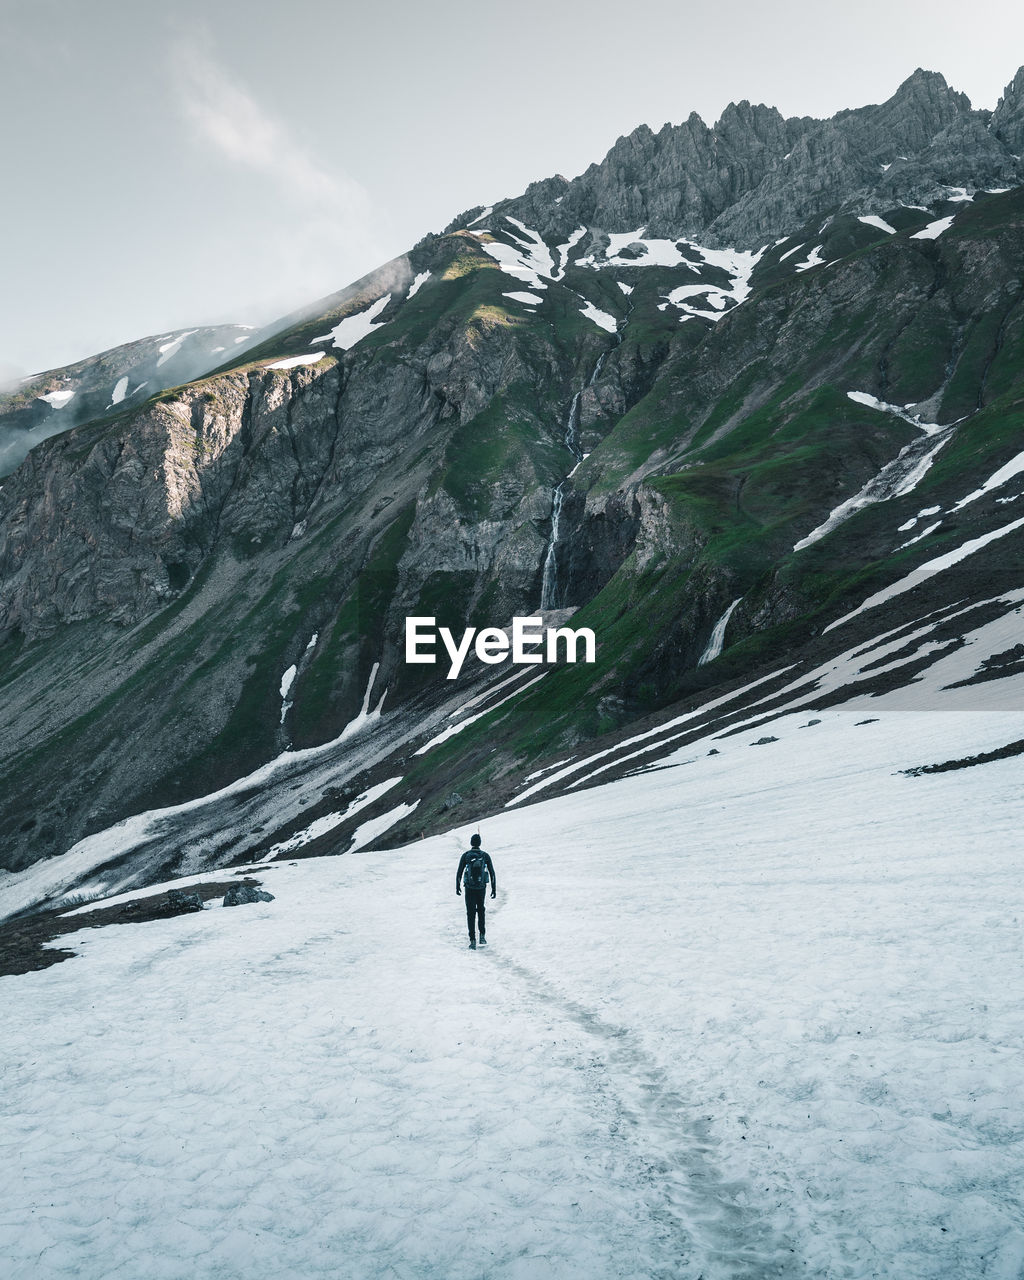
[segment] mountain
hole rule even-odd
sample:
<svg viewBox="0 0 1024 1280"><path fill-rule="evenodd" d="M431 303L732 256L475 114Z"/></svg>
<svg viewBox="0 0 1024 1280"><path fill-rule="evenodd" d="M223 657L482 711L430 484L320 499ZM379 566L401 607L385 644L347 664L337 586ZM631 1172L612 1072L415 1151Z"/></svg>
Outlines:
<svg viewBox="0 0 1024 1280"><path fill-rule="evenodd" d="M916 71L888 102L813 121L740 102L710 129L696 117L655 134L642 126L578 179L549 178L493 208L472 210L360 281L274 326L214 370L131 404L121 402L38 444L0 487L0 773L5 795L1 897L13 911L65 890L122 887L242 861L400 843L458 820L630 772L695 737L801 706L811 712L858 696L960 698L926 677L963 650L954 682L985 705L1006 696L1020 671L1022 411L1024 212L1021 151L1024 74L1018 73L993 113L976 111L937 74ZM405 618L430 617L455 634L535 616L595 632L597 661L514 667L469 659L460 675L404 661ZM981 751L1013 753L1012 736Z"/></svg>
<svg viewBox="0 0 1024 1280"><path fill-rule="evenodd" d="M38 442L100 416L128 411L167 388L187 382L240 354L260 336L250 325L225 325L176 331L131 342L74 364L21 379L16 388L0 393L0 478L15 469Z"/></svg>

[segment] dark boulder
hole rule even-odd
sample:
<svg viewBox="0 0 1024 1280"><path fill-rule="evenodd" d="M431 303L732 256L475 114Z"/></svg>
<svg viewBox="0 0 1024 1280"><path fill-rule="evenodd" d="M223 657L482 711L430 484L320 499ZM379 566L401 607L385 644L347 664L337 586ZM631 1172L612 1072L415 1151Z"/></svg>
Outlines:
<svg viewBox="0 0 1024 1280"><path fill-rule="evenodd" d="M231 885L225 895L222 905L226 907L248 904L263 901L273 901L275 896L254 886L241 884L242 885Z"/></svg>
<svg viewBox="0 0 1024 1280"><path fill-rule="evenodd" d="M168 915L184 914L204 910L204 904L201 895L197 893L188 893L182 890L172 889L167 894L166 906Z"/></svg>

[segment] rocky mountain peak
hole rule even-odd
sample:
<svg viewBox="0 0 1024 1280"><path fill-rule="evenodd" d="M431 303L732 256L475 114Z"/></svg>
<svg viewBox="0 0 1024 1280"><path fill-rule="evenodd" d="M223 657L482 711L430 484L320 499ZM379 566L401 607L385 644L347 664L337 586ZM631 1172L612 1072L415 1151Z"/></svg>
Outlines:
<svg viewBox="0 0 1024 1280"><path fill-rule="evenodd" d="M900 85L890 101L894 103L899 102L912 102L926 104L940 110L947 106L957 111L967 111L971 109L971 103L966 95L952 88L941 73L927 70L919 67Z"/></svg>
<svg viewBox="0 0 1024 1280"><path fill-rule="evenodd" d="M991 118L990 127L995 136L1013 153L1019 157L1024 150L1024 66L1021 66L1007 86Z"/></svg>
<svg viewBox="0 0 1024 1280"><path fill-rule="evenodd" d="M560 178L533 184L523 196L498 206L548 237L564 238L583 225L595 236L644 227L650 237L689 237L713 247L756 248L781 235L793 234L812 219L842 210L876 214L903 204L935 203L949 186L1007 186L1019 180L1024 139L1024 73L1017 74L995 113L973 110L966 95L952 88L941 73L918 68L884 102L842 111L829 119L785 118L776 107L745 100L730 103L711 127L694 111L681 124L666 124L656 132L643 123L616 141L604 159L570 182Z"/></svg>

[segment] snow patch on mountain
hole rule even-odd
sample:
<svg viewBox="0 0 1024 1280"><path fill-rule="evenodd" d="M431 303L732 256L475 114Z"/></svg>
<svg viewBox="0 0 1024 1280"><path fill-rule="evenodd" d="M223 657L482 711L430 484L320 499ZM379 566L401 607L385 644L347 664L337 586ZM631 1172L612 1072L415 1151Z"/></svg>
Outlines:
<svg viewBox="0 0 1024 1280"><path fill-rule="evenodd" d="M942 521L937 521L925 527L924 530L899 545L896 550L902 550L910 546L927 538L941 527Z"/></svg>
<svg viewBox="0 0 1024 1280"><path fill-rule="evenodd" d="M501 707L543 679L548 673L544 672L520 685L499 701L488 706L479 712L465 718L448 727L419 748L413 754L417 756L424 754L461 732L471 724ZM519 678L518 672L516 676L510 677L508 683Z"/></svg>
<svg viewBox="0 0 1024 1280"><path fill-rule="evenodd" d="M643 235L645 228L640 226L635 232L609 233L609 245L600 259L594 253L580 260L577 265L596 268L649 266L672 267L684 266L694 270L700 269L680 250L679 245L689 243L683 239L647 238Z"/></svg>
<svg viewBox="0 0 1024 1280"><path fill-rule="evenodd" d="M283 725L292 704L289 695L297 673L297 666L293 664L287 668L282 677L280 688L281 707L279 723Z"/></svg>
<svg viewBox="0 0 1024 1280"><path fill-rule="evenodd" d="M545 778L519 792L505 803L505 808L514 807L553 784L561 781L598 760L612 756L618 758L625 748L640 742L654 743L663 741L665 736L680 725L686 724L737 701L760 686L777 679L780 673L776 672L760 678L651 729L630 737L614 745L571 762ZM781 668L784 673L789 668Z"/></svg>
<svg viewBox="0 0 1024 1280"><path fill-rule="evenodd" d="M732 277L730 284L723 286L706 282L682 285L663 296L666 303L673 306L683 313L681 319L695 316L717 322L727 309L743 302L751 292L750 280L755 266L766 251L767 246L757 251L714 250L692 245L693 249L701 254L705 265L719 268ZM707 307L694 306L688 299L707 297Z"/></svg>
<svg viewBox="0 0 1024 1280"><path fill-rule="evenodd" d="M533 289L542 290L547 287L547 281L554 278L555 266L551 251L537 232L527 228L520 220L506 215L505 222L512 224L513 230L503 232L516 243L511 245L493 238L480 240L481 248L499 263L504 273L527 284ZM481 237L492 233L482 231L474 234Z"/></svg>
<svg viewBox="0 0 1024 1280"><path fill-rule="evenodd" d="M896 228L893 227L878 215L863 215L858 217L859 221L867 225L883 231L889 234L897 234Z"/></svg>
<svg viewBox="0 0 1024 1280"><path fill-rule="evenodd" d="M347 849L346 853L353 853L364 848L405 818L417 808L420 802L417 800L411 803L405 802L401 803L385 813L369 819L357 828Z"/></svg>
<svg viewBox="0 0 1024 1280"><path fill-rule="evenodd" d="M316 364L325 357L326 353L322 352L299 355L282 359L265 365L264 368L286 370L305 365Z"/></svg>
<svg viewBox="0 0 1024 1280"><path fill-rule="evenodd" d="M823 245L819 244L812 249L807 259L801 263L795 264L796 271L801 272L809 270L818 265L824 264L825 260L822 255Z"/></svg>
<svg viewBox="0 0 1024 1280"><path fill-rule="evenodd" d="M507 297L528 306L535 306L541 304L544 300L542 296L538 294L531 293L527 291L505 291L502 296Z"/></svg>
<svg viewBox="0 0 1024 1280"><path fill-rule="evenodd" d="M910 239L929 240L937 239L947 230L951 227L955 219L955 215L951 215L930 222L926 227L910 236Z"/></svg>
<svg viewBox="0 0 1024 1280"><path fill-rule="evenodd" d="M389 292L366 308L345 318L325 337L314 339L313 342L323 341L328 337L333 338L333 346L342 351L349 350L375 330L388 322L376 320L390 302L392 294Z"/></svg>
<svg viewBox="0 0 1024 1280"><path fill-rule="evenodd" d="M429 270L416 275L410 287L406 296L407 301L412 298L427 281L432 274Z"/></svg>
<svg viewBox="0 0 1024 1280"><path fill-rule="evenodd" d="M580 310L580 314L608 332L615 333L618 327L618 323L615 317L609 313L598 308L591 301L586 301L584 306Z"/></svg>
<svg viewBox="0 0 1024 1280"><path fill-rule="evenodd" d="M65 407L76 394L74 390L58 390L37 397L49 404L56 409L61 409Z"/></svg>
<svg viewBox="0 0 1024 1280"><path fill-rule="evenodd" d="M580 226L572 233L567 241L557 246L554 251L558 264L552 275L552 279L556 281L561 280L564 276L566 268L570 263L570 257L573 249L586 233L586 228Z"/></svg>
<svg viewBox="0 0 1024 1280"><path fill-rule="evenodd" d="M161 366L179 352L186 338L194 335L199 329L195 329L179 334L170 341L161 345L158 349L161 354L157 362L157 367ZM236 342L246 341L246 337L236 339Z"/></svg>
<svg viewBox="0 0 1024 1280"><path fill-rule="evenodd" d="M116 383L111 393L111 398L110 402L112 406L121 403L126 396L129 379L127 375L120 378Z"/></svg>

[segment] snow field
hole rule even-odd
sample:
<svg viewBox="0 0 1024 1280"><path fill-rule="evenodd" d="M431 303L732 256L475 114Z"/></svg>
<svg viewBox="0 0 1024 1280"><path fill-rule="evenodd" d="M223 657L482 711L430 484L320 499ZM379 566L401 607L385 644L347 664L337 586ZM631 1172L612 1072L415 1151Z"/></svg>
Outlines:
<svg viewBox="0 0 1024 1280"><path fill-rule="evenodd" d="M457 848L447 857L337 860L266 877L278 900L245 914L218 909L160 924L148 935L83 935L88 978L72 1003L39 974L53 1034L41 1045L27 1026L7 1040L6 1129L29 1159L6 1164L0 1249L14 1264L9 1276L428 1276L456 1277L604 1274L645 1275L658 1256L656 1224L633 1225L645 1210L627 1155L605 1152L608 1118L593 1114L579 1033L536 1017L517 987L501 982L486 954L464 955L464 911L452 891Z"/></svg>
<svg viewBox="0 0 1024 1280"><path fill-rule="evenodd" d="M840 710L795 714L683 748L655 771L485 820L481 834L496 863L500 896L488 905L490 949L467 953L463 904L452 892L453 871L474 825L400 850L260 868L275 902L73 935L80 957L39 973L1 980L5 1002L3 1126L10 1153L0 1167L0 1247L17 1277L81 1276L178 1276L643 1277L898 1276L902 1280L1019 1276L1024 1259L1018 1192L1024 1148L1024 1014L1018 1001L1024 898L1019 873L1020 759L911 778L898 769L995 748L1022 735L1019 711L895 712L866 697Z"/></svg>

